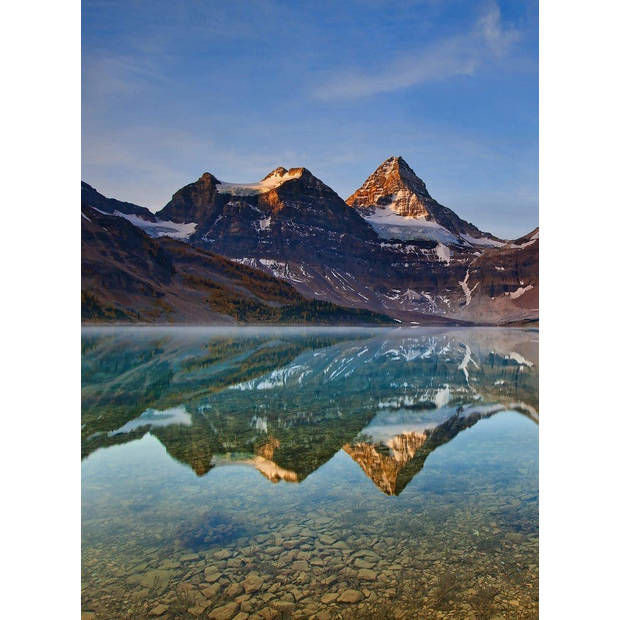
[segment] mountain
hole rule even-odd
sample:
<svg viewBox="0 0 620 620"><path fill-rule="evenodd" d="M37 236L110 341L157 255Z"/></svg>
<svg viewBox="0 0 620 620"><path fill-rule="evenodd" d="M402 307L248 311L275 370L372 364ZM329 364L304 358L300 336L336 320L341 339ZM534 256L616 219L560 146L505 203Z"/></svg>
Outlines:
<svg viewBox="0 0 620 620"><path fill-rule="evenodd" d="M264 273L168 237L153 238L122 216L110 215L86 204L82 204L82 320L93 322L101 321L211 323L261 322L272 323L391 323L388 317L367 311L342 308L329 303L305 299L290 285Z"/></svg>
<svg viewBox="0 0 620 620"><path fill-rule="evenodd" d="M404 240L416 238L426 238L449 244L479 245L486 246L501 245L503 241L488 233L483 233L473 225L463 220L454 212L440 204L430 196L425 184L409 166L401 156L388 158L367 178L363 185L346 200L347 204L357 210L376 231L380 237L388 239L395 238Z"/></svg>
<svg viewBox="0 0 620 620"><path fill-rule="evenodd" d="M452 264L456 275L445 268L445 250L432 240L413 240L401 245L383 244L374 230L355 209L351 209L337 194L305 168L277 168L260 181L246 184L221 181L211 173L205 173L195 182L180 189L157 215L162 221L175 221L178 225L195 226L195 232L186 239L189 243L215 252L289 282L303 295L349 307L364 308L388 314L400 320L428 323L455 322L434 312L428 300L434 289L444 290L447 279L452 281L452 288L458 288L458 278L466 270L458 268L459 261L455 254ZM410 303L404 303L397 291L401 289ZM413 292L413 282L427 294ZM470 253L473 249L468 246L464 251Z"/></svg>
<svg viewBox="0 0 620 620"><path fill-rule="evenodd" d="M196 230L191 241L209 246L216 244L224 237L230 247L249 250L260 245L263 237L270 237L281 251L286 252L294 233L296 241L303 238L320 251L332 250L338 234L348 234L360 239L374 239L376 235L357 214L352 214L340 197L305 168L292 168L288 170L281 167L275 169L259 182L246 184L224 183L209 173L205 173L197 181L182 188L174 194L171 200L158 214L159 219L168 219L180 223L196 223Z"/></svg>
<svg viewBox="0 0 620 620"><path fill-rule="evenodd" d="M469 224L430 197L425 184L400 156L387 159L346 202L306 168L277 168L255 183L224 182L209 172L175 192L168 204L156 214L100 195L87 185L85 205L126 220L154 239L170 237L202 251L214 253L291 285L302 297L391 316L399 321L423 324L493 323L528 321L537 319L538 253L537 231L517 241L504 241Z"/></svg>

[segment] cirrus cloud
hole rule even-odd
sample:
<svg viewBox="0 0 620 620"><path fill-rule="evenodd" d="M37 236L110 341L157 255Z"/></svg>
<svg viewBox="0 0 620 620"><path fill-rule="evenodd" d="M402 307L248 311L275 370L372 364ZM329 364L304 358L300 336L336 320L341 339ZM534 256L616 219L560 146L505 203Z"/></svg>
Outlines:
<svg viewBox="0 0 620 620"><path fill-rule="evenodd" d="M491 4L468 32L443 39L423 49L413 51L393 60L380 70L373 73L352 69L332 75L328 80L314 91L314 96L319 99L326 100L362 97L407 88L425 83L462 75L473 75L482 65L507 56L521 35L513 26L503 26L499 7L495 4Z"/></svg>

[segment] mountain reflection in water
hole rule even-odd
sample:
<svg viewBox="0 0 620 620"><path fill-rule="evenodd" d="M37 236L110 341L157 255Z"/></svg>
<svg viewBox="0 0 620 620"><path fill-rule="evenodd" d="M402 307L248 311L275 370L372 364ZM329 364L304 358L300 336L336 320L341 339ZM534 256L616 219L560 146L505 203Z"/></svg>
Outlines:
<svg viewBox="0 0 620 620"><path fill-rule="evenodd" d="M90 328L83 329L82 356L82 458L97 450L135 440L149 433L158 439L171 457L189 466L201 477L213 468L230 465L255 467L270 482L300 483L343 449L383 493L397 496L423 467L428 455L480 420L506 410L518 411L538 423L538 333L530 330L483 328L461 329L302 329Z"/></svg>

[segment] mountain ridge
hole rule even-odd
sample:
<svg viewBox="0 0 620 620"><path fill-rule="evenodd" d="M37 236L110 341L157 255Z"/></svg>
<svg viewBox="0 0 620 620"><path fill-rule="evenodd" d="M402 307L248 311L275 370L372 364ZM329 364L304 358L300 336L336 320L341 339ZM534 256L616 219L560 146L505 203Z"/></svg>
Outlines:
<svg viewBox="0 0 620 620"><path fill-rule="evenodd" d="M139 206L104 197L83 183L83 203L111 216L121 217L154 239L169 237L195 248L214 253L292 285L302 297L388 315L400 321L420 323L454 321L489 323L537 319L538 313L538 229L514 241L505 241L481 231L438 203L429 194L425 184L401 157L392 157L381 164L346 202L305 167L277 167L255 183L228 183L206 171L197 180L180 188L159 212L146 216ZM378 212L388 213L391 222L385 227L373 216ZM393 228L406 231L406 235L388 235Z"/></svg>

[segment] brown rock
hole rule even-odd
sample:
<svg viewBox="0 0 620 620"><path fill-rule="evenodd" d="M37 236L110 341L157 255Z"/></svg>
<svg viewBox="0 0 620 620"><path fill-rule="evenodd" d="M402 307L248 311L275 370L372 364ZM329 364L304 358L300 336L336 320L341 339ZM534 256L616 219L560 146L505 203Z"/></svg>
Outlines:
<svg viewBox="0 0 620 620"><path fill-rule="evenodd" d="M358 574L359 579L374 581L377 579L377 573L374 571L366 569L360 569L358 573Z"/></svg>
<svg viewBox="0 0 620 620"><path fill-rule="evenodd" d="M238 583L231 583L224 592L225 595L230 598L233 598L241 594L245 589Z"/></svg>
<svg viewBox="0 0 620 620"><path fill-rule="evenodd" d="M207 599L211 599L216 596L220 589L220 585L216 583L205 587L201 587L201 592Z"/></svg>
<svg viewBox="0 0 620 620"><path fill-rule="evenodd" d="M250 574L241 584L246 593L252 593L258 591L262 586L264 582L264 579L255 574Z"/></svg>
<svg viewBox="0 0 620 620"><path fill-rule="evenodd" d="M200 616L204 611L206 607L206 605L194 605L194 606L188 609L188 613L196 617Z"/></svg>
<svg viewBox="0 0 620 620"><path fill-rule="evenodd" d="M208 618L211 620L231 620L237 613L239 606L236 602L231 602L216 608L209 613Z"/></svg>
<svg viewBox="0 0 620 620"><path fill-rule="evenodd" d="M229 559L232 555L232 554L229 550L223 549L213 554L213 557L218 560Z"/></svg>
<svg viewBox="0 0 620 620"><path fill-rule="evenodd" d="M222 575L221 573L211 568L212 569L206 569L205 571L204 578L206 582L211 583L209 584L214 583L220 579ZM209 571L211 572L206 572Z"/></svg>
<svg viewBox="0 0 620 620"><path fill-rule="evenodd" d="M144 587L149 589L154 588L160 590L166 587L170 579L171 574L169 570L155 569L147 572L141 579L140 584Z"/></svg>
<svg viewBox="0 0 620 620"><path fill-rule="evenodd" d="M356 590L348 589L343 592L338 598L338 602L343 603L351 604L356 603L360 601L364 598L362 593Z"/></svg>

